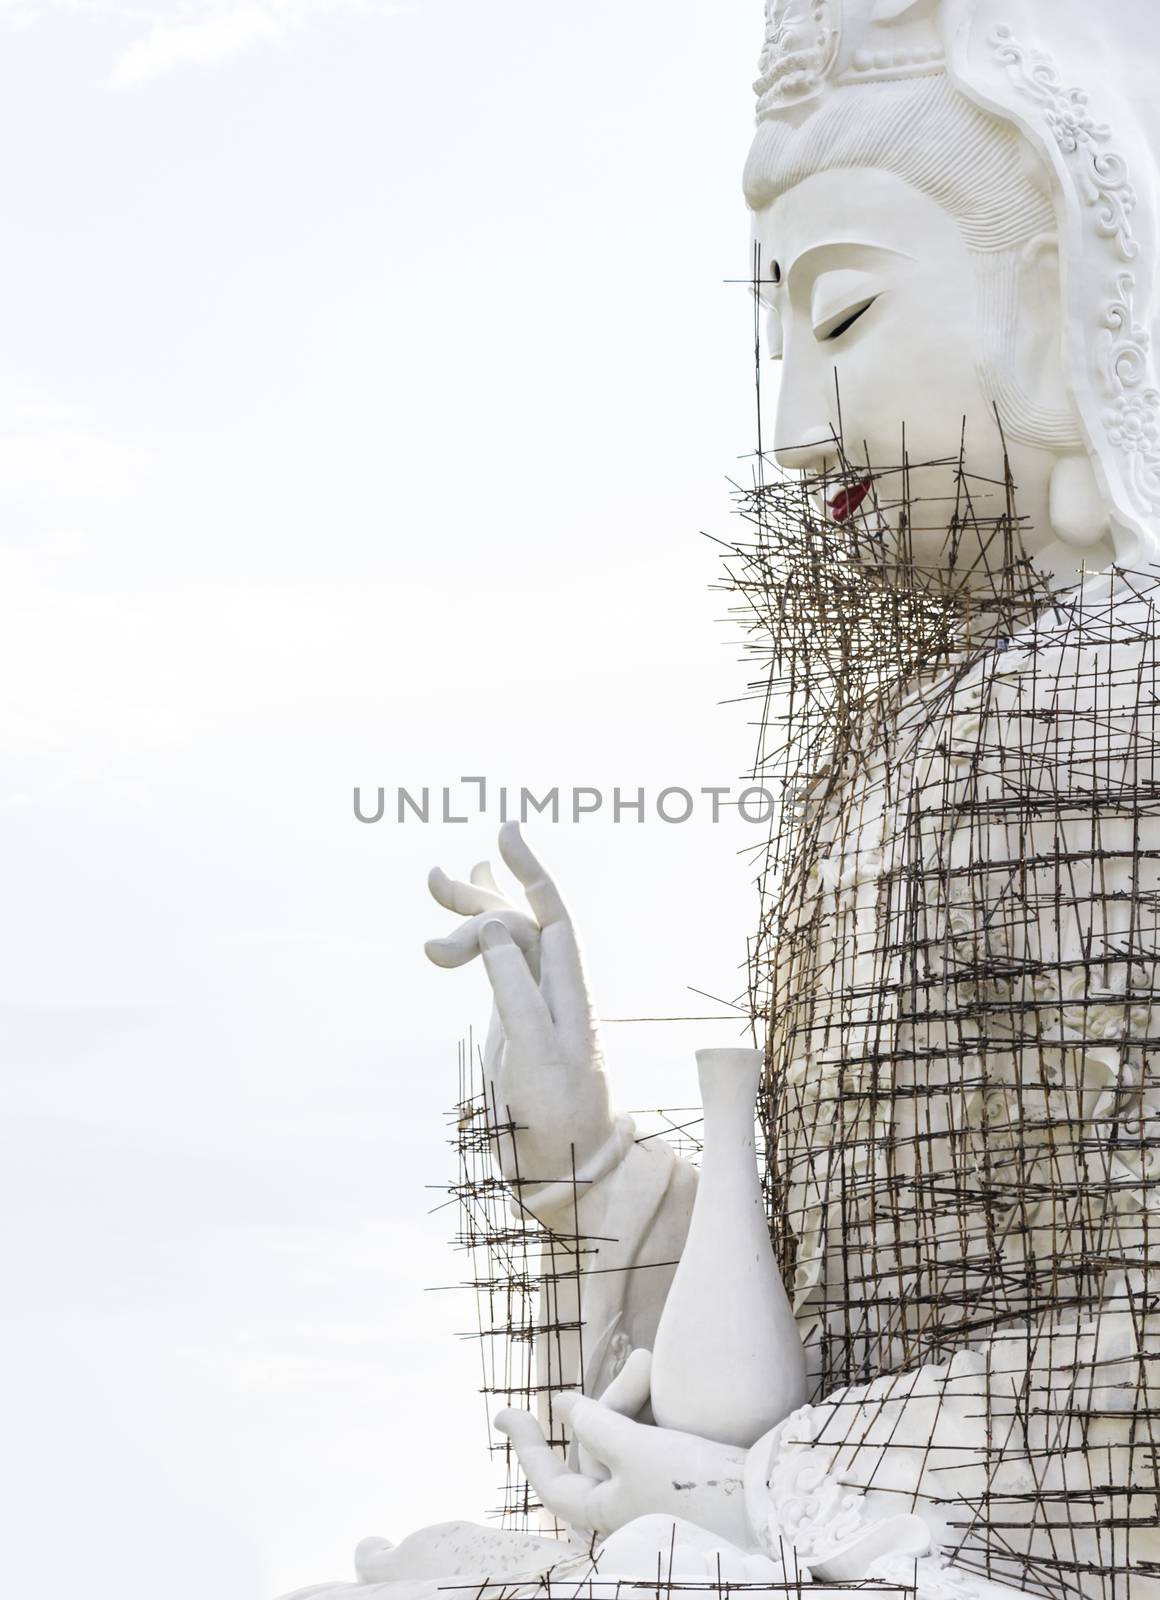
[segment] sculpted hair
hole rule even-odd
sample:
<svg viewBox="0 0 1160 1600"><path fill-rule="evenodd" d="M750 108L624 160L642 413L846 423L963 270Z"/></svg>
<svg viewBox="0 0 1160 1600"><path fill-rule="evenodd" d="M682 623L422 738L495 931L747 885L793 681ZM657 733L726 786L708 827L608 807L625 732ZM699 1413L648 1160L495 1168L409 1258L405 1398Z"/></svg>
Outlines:
<svg viewBox="0 0 1160 1600"><path fill-rule="evenodd" d="M830 89L817 103L803 107L804 119L795 123L784 113L759 123L743 176L746 199L753 210L764 209L783 192L819 172L843 168L887 170L936 201L955 218L970 249L988 253L1010 249L1056 227L1045 171L1018 130L971 104L943 74Z"/></svg>

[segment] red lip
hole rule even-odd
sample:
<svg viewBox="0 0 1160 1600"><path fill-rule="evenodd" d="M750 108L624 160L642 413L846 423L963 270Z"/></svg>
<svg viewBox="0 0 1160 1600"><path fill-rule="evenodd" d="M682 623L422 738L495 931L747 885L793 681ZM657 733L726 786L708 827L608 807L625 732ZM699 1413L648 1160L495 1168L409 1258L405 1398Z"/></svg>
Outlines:
<svg viewBox="0 0 1160 1600"><path fill-rule="evenodd" d="M873 478L868 476L852 487L842 489L833 494L827 501L827 507L831 520L835 523L842 523L849 519L860 507L873 486Z"/></svg>

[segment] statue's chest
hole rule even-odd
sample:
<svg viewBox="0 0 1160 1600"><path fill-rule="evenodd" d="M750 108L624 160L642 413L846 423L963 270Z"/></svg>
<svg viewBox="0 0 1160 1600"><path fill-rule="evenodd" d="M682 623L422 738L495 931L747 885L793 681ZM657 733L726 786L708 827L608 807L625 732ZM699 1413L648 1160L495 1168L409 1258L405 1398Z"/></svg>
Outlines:
<svg viewBox="0 0 1160 1600"><path fill-rule="evenodd" d="M991 685L979 670L929 687L926 694L902 705L826 778L801 789L797 843L782 888L772 990L775 1047L789 1079L825 1098L875 1096L885 1064L898 1068L898 1030L929 1014L926 991L963 952L958 947L987 924L976 916L978 868L992 841L973 823L972 810Z"/></svg>
<svg viewBox="0 0 1160 1600"><path fill-rule="evenodd" d="M856 1283L866 1339L898 1343L889 1360L914 1355L908 1307L943 1296L945 1274L959 1275L965 1309L989 1296L1003 1315L1022 1315L1039 1302L1040 1282L1029 1261L1058 1272L1058 1240L1071 1237L1114 1213L1121 1243L1131 1240L1123 1209L1153 1210L1160 1198L1158 1071L1154 1040L1160 1033L1160 723L1157 696L1141 692L1154 636L1011 649L948 677L905 705L849 771L801 794L799 846L784 880L770 994L773 1086L767 1122L782 1225L803 1316L811 1304L843 1322ZM959 1325L949 1311L937 1321L938 1338ZM848 1353L862 1348L847 1328Z"/></svg>
<svg viewBox="0 0 1160 1600"><path fill-rule="evenodd" d="M1081 999L1088 1005L1087 1038L1111 1025L1099 1003L1152 983L1138 968L1154 964L1160 942L1160 697L1143 686L1155 641L1148 637L1040 643L1037 649L1013 647L931 683L900 706L838 778L803 788L797 845L782 887L771 989L774 1052L793 1081L875 1092L919 1079L929 1089L951 1076L960 1081L963 1054L997 1050L1005 1039L1043 1038L1063 1024L1050 1010Z"/></svg>

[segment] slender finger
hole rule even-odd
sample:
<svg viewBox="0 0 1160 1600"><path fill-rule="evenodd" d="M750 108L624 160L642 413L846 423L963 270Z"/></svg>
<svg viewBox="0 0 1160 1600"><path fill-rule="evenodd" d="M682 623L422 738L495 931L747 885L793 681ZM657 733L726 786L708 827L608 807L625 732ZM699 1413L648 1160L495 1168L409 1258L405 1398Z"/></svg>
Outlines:
<svg viewBox="0 0 1160 1600"><path fill-rule="evenodd" d="M502 921L517 945L530 957L538 957L539 930L533 920L525 913L513 908L500 911L488 911L470 917L449 935L427 941L424 947L427 956L434 964L446 968L455 968L465 964L480 954L479 932L486 921Z"/></svg>
<svg viewBox="0 0 1160 1600"><path fill-rule="evenodd" d="M510 909L510 903L496 890L450 878L440 867L433 867L428 876L428 887L434 899L444 908L461 916L471 916L493 910Z"/></svg>
<svg viewBox="0 0 1160 1600"><path fill-rule="evenodd" d="M511 1442L529 1478L537 1489L568 1470L561 1458L547 1443L539 1423L527 1410L506 1407L493 1417L494 1428Z"/></svg>
<svg viewBox="0 0 1160 1600"><path fill-rule="evenodd" d="M546 1001L573 1058L587 1059L595 1055L596 1026L581 954L571 921L563 920L542 927L538 951L542 985Z"/></svg>
<svg viewBox="0 0 1160 1600"><path fill-rule="evenodd" d="M650 1397L651 1353L642 1347L631 1352L624 1366L599 1397L599 1403L606 1408L626 1417L635 1418L643 1408Z"/></svg>
<svg viewBox="0 0 1160 1600"><path fill-rule="evenodd" d="M558 1519L570 1527L583 1529L602 1534L612 1531L608 1520L609 1500L607 1482L594 1480L581 1473L567 1471L565 1475L554 1479L540 1495L543 1505Z"/></svg>
<svg viewBox="0 0 1160 1600"><path fill-rule="evenodd" d="M558 889L546 869L532 851L523 837L518 822L507 822L500 827L498 838L500 853L505 863L523 887L538 921L542 928L555 921L569 919Z"/></svg>
<svg viewBox="0 0 1160 1600"><path fill-rule="evenodd" d="M495 1429L509 1438L528 1481L546 1508L571 1525L593 1527L593 1494L599 1486L595 1480L571 1471L556 1452L549 1447L538 1424L528 1412L508 1409L500 1412L494 1419Z"/></svg>
<svg viewBox="0 0 1160 1600"><path fill-rule="evenodd" d="M508 1045L528 1054L539 1063L550 1064L559 1054L557 1035L547 1003L523 955L513 940L504 922L493 916L484 920L478 936L485 968L492 987L496 1007Z"/></svg>
<svg viewBox="0 0 1160 1600"><path fill-rule="evenodd" d="M573 1436L602 1463L615 1473L631 1451L633 1443L641 1437L639 1424L593 1400L573 1391L555 1397L554 1412L568 1423Z"/></svg>
<svg viewBox="0 0 1160 1600"><path fill-rule="evenodd" d="M504 860L523 887L541 930L541 971L543 988L549 1007L568 1045L577 1053L587 1053L594 1032L591 1003L574 926L553 879L525 841L517 823L507 823L500 829L499 846Z"/></svg>
<svg viewBox="0 0 1160 1600"><path fill-rule="evenodd" d="M599 1396L599 1404L623 1416L636 1419L650 1397L651 1353L642 1347L631 1352L624 1366ZM598 1478L606 1477L606 1472L586 1449L577 1444L577 1461L581 1471Z"/></svg>
<svg viewBox="0 0 1160 1600"><path fill-rule="evenodd" d="M485 1080L489 1085L495 1080L501 1063L504 1040L502 1027L497 1010L493 1006L489 1021L482 1052L482 1067Z"/></svg>
<svg viewBox="0 0 1160 1600"><path fill-rule="evenodd" d="M485 860L476 864L471 870L469 877L472 884L495 893L501 898L505 898L494 877L490 862Z"/></svg>

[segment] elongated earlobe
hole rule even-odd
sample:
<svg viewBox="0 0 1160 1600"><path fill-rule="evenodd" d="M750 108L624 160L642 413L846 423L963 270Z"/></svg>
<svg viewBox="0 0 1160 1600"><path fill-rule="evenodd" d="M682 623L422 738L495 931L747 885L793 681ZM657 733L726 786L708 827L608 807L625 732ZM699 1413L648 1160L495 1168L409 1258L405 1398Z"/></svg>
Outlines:
<svg viewBox="0 0 1160 1600"><path fill-rule="evenodd" d="M1083 439L1069 381L1061 333L1063 318L1058 247L1054 234L1041 233L1018 250L979 256L975 264L979 289L979 325L978 372L985 395L997 406L1007 438L1063 456L1082 451Z"/></svg>
<svg viewBox="0 0 1160 1600"><path fill-rule="evenodd" d="M1057 538L1070 548L1081 549L1097 545L1107 538L1110 530L1107 509L1098 487L1090 459L1085 452L1065 456L1058 461L1052 470L1049 487L1049 516L1053 531Z"/></svg>

